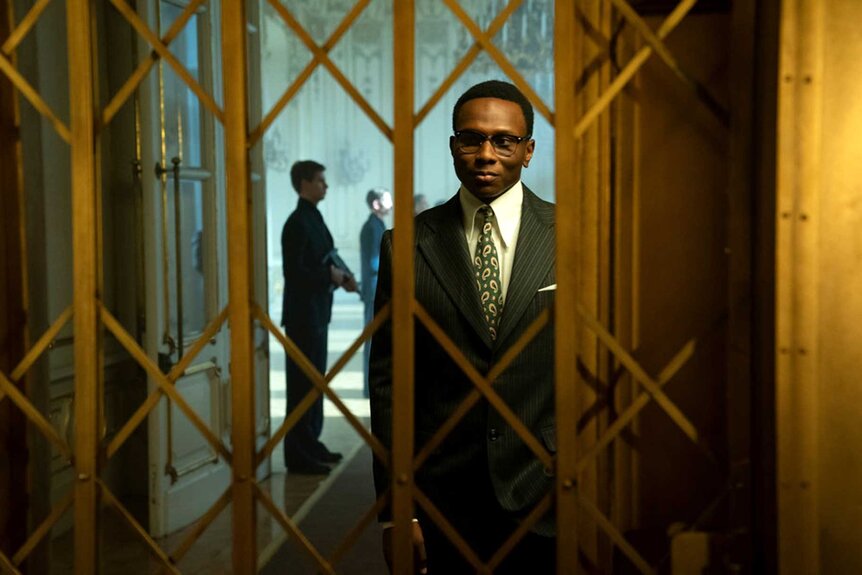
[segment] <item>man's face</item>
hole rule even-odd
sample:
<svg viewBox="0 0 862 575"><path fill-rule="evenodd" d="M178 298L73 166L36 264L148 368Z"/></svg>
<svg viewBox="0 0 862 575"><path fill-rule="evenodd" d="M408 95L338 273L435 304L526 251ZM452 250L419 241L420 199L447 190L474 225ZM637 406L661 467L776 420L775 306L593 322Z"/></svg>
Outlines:
<svg viewBox="0 0 862 575"><path fill-rule="evenodd" d="M321 201L325 196L328 187L322 171L316 173L311 180L302 180L300 186L300 196L315 205Z"/></svg>
<svg viewBox="0 0 862 575"><path fill-rule="evenodd" d="M373 212L380 217L386 216L393 209L393 201L390 192L386 191L382 192L381 197L373 202Z"/></svg>
<svg viewBox="0 0 862 575"><path fill-rule="evenodd" d="M456 174L466 189L483 202L490 202L509 188L519 180L522 168L528 166L534 150L535 142L531 140L520 142L511 156L506 157L498 155L489 140L484 141L476 152L468 153L460 152L454 136L450 138L450 149ZM459 111L455 124L456 131L468 130L489 136L504 135L523 137L527 133L526 121L520 106L514 102L493 98L478 98L467 101Z"/></svg>

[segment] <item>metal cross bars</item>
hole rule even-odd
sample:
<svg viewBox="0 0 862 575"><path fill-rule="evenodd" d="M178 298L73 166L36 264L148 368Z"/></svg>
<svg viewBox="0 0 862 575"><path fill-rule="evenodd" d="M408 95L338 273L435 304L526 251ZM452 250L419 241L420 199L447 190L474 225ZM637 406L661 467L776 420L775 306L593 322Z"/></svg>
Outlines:
<svg viewBox="0 0 862 575"><path fill-rule="evenodd" d="M59 333L69 322L73 314L71 306L62 313L31 348L10 375L0 372L0 402L8 400L14 403L25 416L51 443L63 457L69 461L73 460L72 450L65 438L61 437L50 422L28 399L16 385L50 346ZM11 573L20 574L18 568L72 505L75 493L71 490L53 508L51 512L33 532L19 550L10 558L0 552L0 566Z"/></svg>
<svg viewBox="0 0 862 575"><path fill-rule="evenodd" d="M98 495L121 514L169 571L177 572L175 564L233 499L236 526L243 525L253 532L235 544L234 566L238 573L254 571L254 500L259 500L326 572L334 572L333 563L321 556L286 514L254 483L253 473L321 392L333 402L380 460L389 465L392 458L329 387L329 383L364 342L389 318L398 326L411 326L414 316L434 335L475 386L452 417L421 449L410 465L414 472L464 415L482 396L489 401L531 450L547 466L555 461L492 388L495 379L551 318L545 312L485 377L478 373L415 300L400 300L377 316L326 375L318 373L302 353L249 298L248 217L241 207L249 193L247 150L259 140L319 65L324 67L386 137L412 158L412 132L484 49L559 133L571 129L570 135L558 137L558 149L570 147L621 92L651 54L655 53L725 126L728 113L707 90L682 69L662 42L693 8L696 0L682 0L654 33L625 0L609 0L646 42L583 117L577 118L560 96L574 99L572 88L558 88L556 113L547 106L492 40L522 1L511 0L483 32L455 0L443 0L476 41L417 114L412 114L412 62L407 70L396 69L396 86L405 87L405 96L396 99L395 128L389 126L331 60L329 53L371 1L358 0L323 45L317 45L281 1L268 1L314 56L256 128L249 130L246 117L244 1L225 2L224 33L225 63L237 64L236 69L226 70L226 93L224 109L195 80L168 48L204 0L192 0L164 36L158 37L124 0L110 2L152 49L97 117L93 114L91 5L82 0L70 0L70 65L73 81L90 87L72 98L71 126L65 125L16 69L11 56L51 1L38 0L0 49L0 70L73 149L74 245L84 247L85 256L75 258L76 290L74 305L62 313L10 375L0 374L0 401L10 399L65 458L73 460L73 450L15 385L75 314L78 423L91 431L76 437L75 461L79 481L11 559L0 554L0 566L13 572L74 502L80 526L90 533L78 533L85 548L76 559L76 572L95 572L95 521L83 515L96 512ZM229 203L240 210L229 223L231 258L230 304L215 317L179 364L164 375L98 298L97 213L94 144L99 127L109 124L159 59L167 61L207 110L227 128ZM149 374L157 386L105 448L104 455L110 460L164 395L174 401L208 442L234 469L234 481L171 556L164 553L98 477L98 375L99 326L104 326ZM259 453L253 451L252 398L248 386L252 379L250 323L254 318L263 323L316 386ZM232 371L234 378L234 443L232 452L204 423L173 386L178 377L229 317L232 325ZM650 400L654 400L693 442L700 442L696 428L661 389L694 353L694 341L685 345L655 380L650 377L603 326L583 310L564 304L557 311L557 324L583 322L645 389L590 450L575 460L575 475L612 441ZM491 571L553 503L553 495L545 497L487 565L483 565L428 498L412 485L413 496L477 569ZM412 169L401 167L396 179L399 201L395 221L404 232L396 241L396 258L412 270L412 226L407 209L412 191ZM594 504L578 495L578 503L644 574L652 569ZM383 506L381 497L353 529L332 559L337 559ZM572 30L576 18L570 2L557 1L557 26ZM413 11L396 0L395 25L413 24ZM413 29L399 29L399 45L412 57ZM560 285L576 294L577 275L561 270ZM562 200L558 217L576 217L576 203ZM555 54L558 71L564 69L572 51ZM573 87L573 68L560 79ZM558 390L573 386L573 379L558 384ZM572 487L560 484L556 497ZM396 549L396 564L407 559ZM412 274L401 286L412 287ZM394 455L404 457L403 446Z"/></svg>

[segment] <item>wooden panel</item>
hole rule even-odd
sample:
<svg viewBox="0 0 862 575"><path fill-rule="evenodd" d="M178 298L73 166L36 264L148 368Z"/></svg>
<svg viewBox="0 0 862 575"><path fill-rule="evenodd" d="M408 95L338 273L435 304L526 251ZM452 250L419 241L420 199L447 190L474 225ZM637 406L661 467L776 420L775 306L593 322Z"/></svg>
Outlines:
<svg viewBox="0 0 862 575"><path fill-rule="evenodd" d="M0 371L9 375L23 356L26 337L26 301L24 289L26 284L23 232L22 182L20 172L20 144L18 136L18 115L12 85L4 78L0 83L0 207L0 304ZM0 552L10 555L22 545L26 536L26 522L19 519L27 515L27 452L26 420L21 411L14 407L11 401L0 398L0 500L10 504L0 507ZM11 26L11 4L0 10L0 39L8 38Z"/></svg>
<svg viewBox="0 0 862 575"><path fill-rule="evenodd" d="M819 410L817 488L819 505L820 573L862 573L862 497L858 487L862 479L862 427L859 422L859 406L862 401L862 307L862 141L862 107L858 101L862 90L862 40L858 25L862 20L862 4L856 0L832 0L824 11L822 106L822 143L819 197L818 271L816 277L819 292L817 296L819 349L817 383Z"/></svg>
<svg viewBox="0 0 862 575"><path fill-rule="evenodd" d="M757 39L755 59L758 66L755 77L755 130L754 147L755 177L753 181L755 191L752 195L752 295L754 302L752 309L752 377L755 383L752 398L752 463L753 503L752 507L753 541L752 573L777 573L776 550L775 416L775 239L776 137L776 96L779 80L777 75L780 0L766 0L758 4L755 34Z"/></svg>
<svg viewBox="0 0 862 575"><path fill-rule="evenodd" d="M665 15L671 12L678 4L677 0L630 0L630 3L639 13L648 15L659 14ZM694 10L694 13L716 12L729 13L731 9L731 0L700 0Z"/></svg>
<svg viewBox="0 0 862 575"><path fill-rule="evenodd" d="M819 341L817 323L817 200L819 189L821 59L822 37L820 3L801 0L783 2L779 71L778 114L776 252L776 403L778 534L779 571L784 575L818 573L819 541L817 482L817 351Z"/></svg>
<svg viewBox="0 0 862 575"><path fill-rule="evenodd" d="M608 324L623 349L633 350L637 348L637 316L638 307L637 292L638 262L635 239L638 234L637 205L636 120L637 105L630 90L614 103L612 127L614 140L612 153L614 158L613 189L613 232L612 243L613 287L609 287L614 320ZM613 495L611 520L624 533L636 524L637 483L636 478L637 452L627 441L616 441L613 446ZM614 391L614 408L617 415L623 413L637 395L637 385L629 373L620 373L618 382L611 384L621 367L617 358L611 364L609 385ZM629 34L621 34L617 46L618 57L623 61L628 61L638 49ZM609 423L614 424L615 418L611 417Z"/></svg>
<svg viewBox="0 0 862 575"><path fill-rule="evenodd" d="M640 109L637 118L637 274L636 281L638 358L649 373L656 374L688 339L696 338L697 352L676 377L667 384L665 391L702 435L703 440L718 454L725 451L725 329L727 268L725 248L729 134L724 126L684 87L661 61L652 57L638 77L636 97ZM673 522L690 522L719 494L725 483L725 468L710 460L688 439L655 402L644 408L635 442L640 455L639 523L644 532L638 534L661 554L669 543L664 532ZM730 17L719 15L689 15L668 40L668 47L683 67L695 75L721 101L727 101Z"/></svg>
<svg viewBox="0 0 862 575"><path fill-rule="evenodd" d="M610 262L606 235L609 224L606 202L609 198L610 176L610 112L606 109L578 139L577 154L580 162L576 172L566 171L574 179L578 194L577 219L560 221L578 222L578 235L569 242L558 241L558 246L578 245L577 258L578 267L577 301L594 317L604 324L608 316L609 302L605 294L608 288L607 266ZM606 93L610 83L611 65L604 48L588 35L580 34L580 64L576 99L579 119ZM593 447L606 424L607 409L595 410L601 396L599 384L582 381L578 388L578 433L577 452L584 452ZM607 501L609 482L606 473L607 452L602 452L578 477L579 495L591 502L605 514L608 510ZM580 367L587 375L584 379L592 378L599 382L607 382L607 357L595 336L581 324L576 338ZM589 564L607 564L608 545L601 546L602 538L596 523L589 514L580 514L578 540L580 548ZM581 23L603 37L611 36L611 12L609 3L582 2L579 8ZM562 189L563 181L558 181L558 191ZM558 226L558 234L567 226ZM558 192L556 202L563 201ZM602 548L607 552L600 556Z"/></svg>
<svg viewBox="0 0 862 575"><path fill-rule="evenodd" d="M727 374L728 454L732 482L736 486L735 497L741 504L735 507L729 518L730 526L743 529L750 524L751 494L751 456L752 343L751 339L753 299L752 294L752 220L754 189L752 177L755 165L753 132L755 60L752 56L755 44L756 7L752 4L742 4L734 11L731 32L731 79L730 104L734 120L731 124L731 158L728 197L728 327ZM748 562L751 558L751 548L744 550Z"/></svg>

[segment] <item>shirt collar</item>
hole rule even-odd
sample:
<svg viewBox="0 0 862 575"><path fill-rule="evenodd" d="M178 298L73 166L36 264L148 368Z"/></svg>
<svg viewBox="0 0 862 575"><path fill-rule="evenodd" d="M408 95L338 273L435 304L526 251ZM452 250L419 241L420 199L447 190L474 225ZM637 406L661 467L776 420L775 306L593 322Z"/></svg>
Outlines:
<svg viewBox="0 0 862 575"><path fill-rule="evenodd" d="M493 209L502 241L506 247L510 246L520 222L520 213L523 200L523 187L520 180L489 204ZM459 198L462 209L463 225L468 237L472 237L474 232L475 220L476 213L485 203L477 198L462 185L459 191Z"/></svg>
<svg viewBox="0 0 862 575"><path fill-rule="evenodd" d="M315 211L319 211L318 210L315 204L299 195L297 206L301 208L311 209Z"/></svg>

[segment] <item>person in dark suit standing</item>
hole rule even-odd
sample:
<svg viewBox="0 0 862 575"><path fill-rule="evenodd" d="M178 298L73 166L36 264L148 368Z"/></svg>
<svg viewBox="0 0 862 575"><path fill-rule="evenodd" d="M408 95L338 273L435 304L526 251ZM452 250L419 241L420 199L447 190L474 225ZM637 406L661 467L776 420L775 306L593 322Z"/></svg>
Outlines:
<svg viewBox="0 0 862 575"><path fill-rule="evenodd" d="M324 177L325 167L317 162L307 160L296 162L291 169L291 183L299 196L296 208L286 220L281 237L284 281L282 322L285 332L321 373L325 373L327 357L327 340L333 297L332 292L339 287L352 292L357 291L357 285L350 273L332 264L333 239L316 205L325 197L328 186ZM285 463L289 472L301 474L327 474L330 470L326 463L336 463L342 459L342 454L330 452L319 439L323 425L323 398L319 397L284 438ZM288 415L314 386L295 362L288 357L286 361L286 379Z"/></svg>
<svg viewBox="0 0 862 575"><path fill-rule="evenodd" d="M449 142L454 168L461 183L458 193L445 203L421 213L415 221L415 298L480 374L487 374L532 322L553 304L555 286L555 236L554 205L539 198L521 182L521 171L529 165L535 149L532 106L515 85L492 80L472 86L458 100L453 111L453 133ZM553 476L493 407L483 397L415 472L416 485L451 523L481 561L487 562L553 485ZM555 452L553 376L554 352L553 325L547 324L493 383L493 388L548 452ZM474 388L469 378L420 321L415 323L415 440L417 453ZM392 329L382 329L373 339L370 370L372 430L386 446L391 445ZM542 574L555 572L554 513L547 513L532 529L494 573ZM413 544L427 552L427 572L433 575L477 572L418 504ZM384 233L376 306L377 310L391 299L392 232ZM375 461L375 485L379 496L390 486L390 477L381 462ZM384 528L384 550L391 537L386 509L380 515Z"/></svg>
<svg viewBox="0 0 862 575"><path fill-rule="evenodd" d="M382 187L369 190L366 196L366 201L371 211L368 218L361 228L360 237L361 277L360 292L364 307L364 319L366 325L372 321L374 313L374 299L376 290L379 265L379 256L381 239L386 228L383 218L390 213L393 206L391 193ZM370 353L370 343L365 343L364 348L364 397L369 398L369 387L368 372Z"/></svg>

